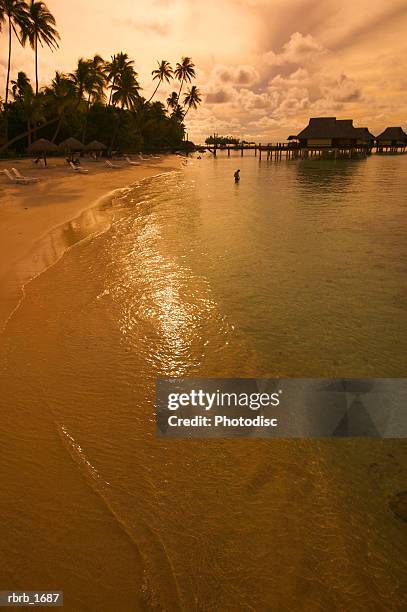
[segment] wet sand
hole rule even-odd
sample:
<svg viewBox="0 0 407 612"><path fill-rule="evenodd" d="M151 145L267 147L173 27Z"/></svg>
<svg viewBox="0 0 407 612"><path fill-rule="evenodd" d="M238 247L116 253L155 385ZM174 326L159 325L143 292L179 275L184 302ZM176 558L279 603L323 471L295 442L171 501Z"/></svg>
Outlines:
<svg viewBox="0 0 407 612"><path fill-rule="evenodd" d="M82 166L90 171L87 175L77 174L69 169L60 159L50 159L48 168L34 166L32 160L0 160L0 169L16 167L23 176L40 178L40 182L26 185L11 184L5 175L0 174L0 329L15 305L18 298L20 285L45 269L41 262L33 262L33 250L38 243L54 229L75 218L85 211L91 209L101 198L152 176L178 169L181 165L183 159L172 154L159 159L151 158L137 166L130 165L119 162L113 162L123 166L119 169L108 169L103 161L97 162L85 161Z"/></svg>
<svg viewBox="0 0 407 612"><path fill-rule="evenodd" d="M146 604L144 596L145 578L139 552L112 510L82 476L78 466L81 451L72 446L72 461L67 461L66 449L71 446L64 430L56 426L47 401L38 385L39 380L34 373L33 362L22 364L23 380L15 370L9 371L11 353L5 349L0 358L1 411L7 422L3 425L8 434L0 439L0 480L7 485L7 494L3 495L0 511L1 523L8 526L8 537L3 532L0 571L1 583L4 588L64 590L68 609L82 610L143 609ZM70 246L89 234L103 230L113 217L113 200L148 177L179 170L183 160L175 156L166 156L159 159L150 159L139 166L124 165L121 169L110 170L101 162L83 164L90 171L88 175L71 173L60 160L50 160L48 169L34 167L30 160L9 160L0 162L0 168L18 168L22 175L41 178L39 183L28 185L12 185L0 174L0 326L4 348L10 332L13 346L17 337L23 338L20 323L5 326L11 315L20 304L25 284L55 263ZM58 568L55 572L55 554L58 549ZM77 231L71 242L69 230Z"/></svg>

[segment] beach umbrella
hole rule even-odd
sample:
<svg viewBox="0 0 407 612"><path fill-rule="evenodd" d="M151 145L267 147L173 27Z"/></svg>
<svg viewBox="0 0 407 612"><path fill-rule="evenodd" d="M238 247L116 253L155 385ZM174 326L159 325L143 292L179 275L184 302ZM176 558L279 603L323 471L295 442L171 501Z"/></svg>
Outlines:
<svg viewBox="0 0 407 612"><path fill-rule="evenodd" d="M107 148L107 146L100 142L96 140L94 140L85 146L85 150L88 151L99 151L106 150Z"/></svg>
<svg viewBox="0 0 407 612"><path fill-rule="evenodd" d="M46 154L50 152L54 152L58 151L58 147L50 141L42 138L35 141L29 146L28 151L32 153L37 153L43 156L44 162L46 166L47 164Z"/></svg>
<svg viewBox="0 0 407 612"><path fill-rule="evenodd" d="M70 137L65 140L59 144L59 149L63 151L75 152L84 150L85 146L78 140L72 137Z"/></svg>

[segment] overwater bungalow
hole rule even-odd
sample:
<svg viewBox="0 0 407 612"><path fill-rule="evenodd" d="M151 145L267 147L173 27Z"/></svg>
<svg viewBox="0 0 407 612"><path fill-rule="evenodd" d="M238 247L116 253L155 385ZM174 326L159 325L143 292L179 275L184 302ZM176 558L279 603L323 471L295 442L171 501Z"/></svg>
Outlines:
<svg viewBox="0 0 407 612"><path fill-rule="evenodd" d="M356 130L357 134L357 144L366 144L370 146L371 147L373 147L375 142L375 136L371 133L367 127L361 127L359 128L353 128Z"/></svg>
<svg viewBox="0 0 407 612"><path fill-rule="evenodd" d="M367 128L355 128L353 125L353 120L338 120L334 117L310 118L308 126L297 135L300 148L313 154L317 151L319 155L330 153L328 154L352 156L354 154L366 154L370 152L374 142L374 137Z"/></svg>
<svg viewBox="0 0 407 612"><path fill-rule="evenodd" d="M334 117L322 117L320 118L311 118L307 127L303 130L297 136L301 146L306 147L326 147L330 148L334 147L349 146L356 143L361 134L353 125L353 120L338 120Z"/></svg>
<svg viewBox="0 0 407 612"><path fill-rule="evenodd" d="M378 135L376 139L377 147L377 151L380 153L405 153L407 146L407 135L401 127L387 127L382 133Z"/></svg>

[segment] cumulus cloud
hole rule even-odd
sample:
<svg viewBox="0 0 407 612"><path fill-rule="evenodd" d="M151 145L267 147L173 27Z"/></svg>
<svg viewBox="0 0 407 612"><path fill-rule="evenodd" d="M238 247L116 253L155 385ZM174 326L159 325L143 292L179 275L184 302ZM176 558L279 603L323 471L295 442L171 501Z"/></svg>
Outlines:
<svg viewBox="0 0 407 612"><path fill-rule="evenodd" d="M263 55L263 59L265 63L271 66L279 66L287 64L303 65L327 53L327 49L321 44L310 34L304 35L298 32L291 34L290 38L283 46L282 53L277 53L270 51Z"/></svg>
<svg viewBox="0 0 407 612"><path fill-rule="evenodd" d="M332 91L332 96L333 100L340 102L351 102L359 100L361 97L361 90L353 80L349 78L343 73L336 81L333 85L334 85L330 91Z"/></svg>
<svg viewBox="0 0 407 612"><path fill-rule="evenodd" d="M232 85L240 87L249 87L255 84L259 79L259 74L253 66L249 65L228 66L224 65L217 65L211 70L210 79L215 82Z"/></svg>
<svg viewBox="0 0 407 612"><path fill-rule="evenodd" d="M211 92L206 94L206 102L210 104L223 104L232 101L233 97L233 90L220 89L217 91Z"/></svg>

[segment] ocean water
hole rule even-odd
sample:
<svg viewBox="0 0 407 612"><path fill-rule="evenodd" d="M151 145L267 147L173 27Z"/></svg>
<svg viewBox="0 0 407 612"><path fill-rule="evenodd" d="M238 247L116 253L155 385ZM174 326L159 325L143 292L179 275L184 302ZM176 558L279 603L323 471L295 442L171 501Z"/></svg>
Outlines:
<svg viewBox="0 0 407 612"><path fill-rule="evenodd" d="M252 156L216 158L192 159L182 171L162 175L107 199L96 208L47 236L20 272L24 280L35 273L1 335L0 374L2 421L0 476L4 492L0 504L2 531L0 565L3 589L63 589L68 610L197 610L202 611L273 610L402 611L406 595L406 525L392 514L388 501L406 486L406 441L356 440L158 440L154 428L154 388L156 376L247 376L406 377L407 330L407 157L373 156L365 160L260 162ZM232 172L241 167L241 182L235 185Z"/></svg>

